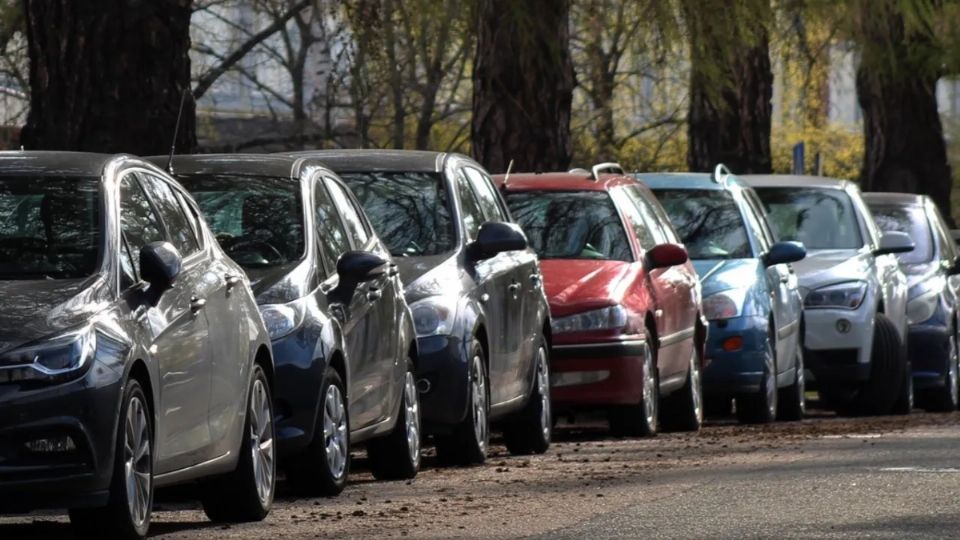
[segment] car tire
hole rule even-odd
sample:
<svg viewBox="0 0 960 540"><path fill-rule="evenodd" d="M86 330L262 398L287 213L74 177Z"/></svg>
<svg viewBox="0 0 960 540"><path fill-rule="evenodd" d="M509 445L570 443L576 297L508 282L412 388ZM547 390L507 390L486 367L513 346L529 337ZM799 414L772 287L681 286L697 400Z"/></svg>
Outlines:
<svg viewBox="0 0 960 540"><path fill-rule="evenodd" d="M108 502L105 507L92 509L73 509L68 512L76 537L87 539L140 539L146 536L150 526L153 501L153 476L154 430L147 398L138 380L132 379L127 382L119 418L112 478ZM133 494L128 493L131 480L139 491Z"/></svg>
<svg viewBox="0 0 960 540"><path fill-rule="evenodd" d="M402 388L402 393L395 425L389 435L369 441L367 447L369 466L374 477L379 480L413 479L418 474L421 460L421 418L419 396L416 386L415 370L412 362L408 360Z"/></svg>
<svg viewBox="0 0 960 540"><path fill-rule="evenodd" d="M903 400L905 387L901 386L909 368L905 350L896 327L890 319L881 313L876 315L872 350L870 374L868 380L860 384L848 408L843 406L841 412L848 412L857 415L882 415L891 413L897 400Z"/></svg>
<svg viewBox="0 0 960 540"><path fill-rule="evenodd" d="M908 360L902 378L901 386L891 412L895 415L909 415L915 406L915 397L912 378L912 369Z"/></svg>
<svg viewBox="0 0 960 540"><path fill-rule="evenodd" d="M660 429L659 420L660 410L659 381L652 346L647 345L644 349L642 392L641 402L636 405L617 406L608 411L608 418L611 434L618 437L655 436Z"/></svg>
<svg viewBox="0 0 960 540"><path fill-rule="evenodd" d="M960 399L958 395L960 388L960 364L958 364L958 354L956 334L952 334L949 340L950 349L944 381L945 383L943 387L924 390L919 396L925 409L931 412L949 412L957 410Z"/></svg>
<svg viewBox="0 0 960 540"><path fill-rule="evenodd" d="M305 496L335 496L341 493L346 485L350 470L350 423L344 383L336 371L328 367L324 375L320 389L319 408L312 442L304 452L292 459L285 469L287 481L297 494Z"/></svg>
<svg viewBox="0 0 960 540"><path fill-rule="evenodd" d="M549 346L545 338L541 337L536 354L534 383L527 404L516 416L508 421L504 427L504 442L509 452L514 455L543 454L550 446L553 422L552 417L550 387Z"/></svg>
<svg viewBox="0 0 960 540"><path fill-rule="evenodd" d="M204 482L201 502L205 513L211 521L232 523L262 521L269 513L274 499L276 484L276 452L275 423L272 398L269 382L262 367L255 364L247 399L247 411L237 467L234 471Z"/></svg>
<svg viewBox="0 0 960 540"><path fill-rule="evenodd" d="M771 328L768 332L766 359L764 366L759 391L752 394L741 394L736 397L736 411L738 422L749 424L764 424L773 422L777 418L778 410L778 398L779 390L777 386L778 367L776 353L776 344L773 331Z"/></svg>
<svg viewBox="0 0 960 540"><path fill-rule="evenodd" d="M465 466L484 463L489 445L489 388L484 351L478 339L473 339L470 346L470 353L468 379L467 414L463 421L455 426L452 433L435 437L438 461L444 465L452 465Z"/></svg>
<svg viewBox="0 0 960 540"><path fill-rule="evenodd" d="M699 355L699 346L694 342L693 350L689 364L687 376L684 386L679 390L663 400L660 408L661 428L665 431L698 431L702 425L703 417L702 370Z"/></svg>
<svg viewBox="0 0 960 540"><path fill-rule="evenodd" d="M803 353L803 347L801 343L798 343L795 358L795 372L794 379L790 386L781 389L778 398L778 419L784 421L798 421L803 419L806 413L806 401L805 394L806 390Z"/></svg>

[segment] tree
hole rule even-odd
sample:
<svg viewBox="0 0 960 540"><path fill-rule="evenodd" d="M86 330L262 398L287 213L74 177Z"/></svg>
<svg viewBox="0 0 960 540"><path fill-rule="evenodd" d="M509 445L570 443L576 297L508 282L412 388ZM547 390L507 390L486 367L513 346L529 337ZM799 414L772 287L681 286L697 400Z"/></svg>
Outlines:
<svg viewBox="0 0 960 540"><path fill-rule="evenodd" d="M570 0L478 0L478 37L473 77L474 93L471 132L474 157L493 172L504 172L511 160L515 160L515 170L540 171L563 170L569 166L571 158L571 142L570 123L572 95L575 77L569 51L569 22Z"/></svg>
<svg viewBox="0 0 960 540"><path fill-rule="evenodd" d="M769 173L771 169L770 143L773 79L769 55L769 26L772 20L771 0L682 0L681 9L688 36L691 67L688 124L688 165L692 171L711 171L721 161L737 173Z"/></svg>
<svg viewBox="0 0 960 540"><path fill-rule="evenodd" d="M106 0L23 0L29 56L30 111L20 139L27 149L74 150L109 152L128 152L147 155L169 151L182 95L190 92L189 32L192 0L156 0L142 1ZM176 146L182 151L191 151L196 145L194 101L187 98Z"/></svg>

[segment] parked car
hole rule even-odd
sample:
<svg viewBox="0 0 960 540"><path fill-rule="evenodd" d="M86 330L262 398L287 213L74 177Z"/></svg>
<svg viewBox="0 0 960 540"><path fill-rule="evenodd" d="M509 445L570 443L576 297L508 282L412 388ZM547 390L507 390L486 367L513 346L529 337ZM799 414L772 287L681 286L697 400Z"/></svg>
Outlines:
<svg viewBox="0 0 960 540"><path fill-rule="evenodd" d="M299 493L333 495L342 492L349 474L351 448L365 442L371 470L376 478L413 478L420 465L420 414L416 383L416 341L411 314L404 300L395 263L348 189L336 175L313 159L263 155L199 155L175 157L173 165L176 177L190 190L226 253L242 266L253 283L256 300L269 332L276 364L276 400L279 459L288 480Z"/></svg>
<svg viewBox="0 0 960 540"><path fill-rule="evenodd" d="M948 227L936 206L928 196L890 193L867 193L863 195L882 232L901 232L909 235L916 245L913 251L898 255L900 267L907 277L908 289L907 317L909 323L908 340L913 382L919 406L934 411L952 411L958 408L958 355L957 344L958 322L957 298L960 268L960 255Z"/></svg>
<svg viewBox="0 0 960 540"><path fill-rule="evenodd" d="M800 420L805 412L805 386L802 336L802 307L796 274L790 264L805 257L805 249L800 242L777 242L769 227L762 205L755 192L720 165L714 173L640 174L634 175L650 187L669 216L689 254L701 280L704 316L710 321L706 350L707 364L703 374L704 393L718 412L729 413L732 397L736 400L736 415L741 422L766 423L777 419Z"/></svg>
<svg viewBox="0 0 960 540"><path fill-rule="evenodd" d="M807 249L807 257L795 264L804 301L804 327L805 363L825 404L844 414L869 414L908 413L913 404L912 386L909 382L910 367L906 351L907 318L906 313L907 282L893 254L912 251L913 243L908 236L898 232L881 233L855 185L848 181L806 176L747 176L739 176L756 190L779 240L801 241Z"/></svg>
<svg viewBox="0 0 960 540"><path fill-rule="evenodd" d="M549 389L549 315L536 257L519 227L513 223L503 201L482 166L462 155L446 153L406 151L308 151L297 155L318 158L340 175L364 206L375 228L396 259L414 319L420 357L417 376L423 410L424 431L434 436L438 456L442 463L470 464L485 461L492 422L501 424L508 450L517 454L545 452L549 444L552 426Z"/></svg>
<svg viewBox="0 0 960 540"><path fill-rule="evenodd" d="M498 178L512 212L539 256L552 317L553 397L557 410L606 409L611 431L619 435L653 435L659 430L661 421L666 429L698 430L702 422L701 375L706 326L701 317L700 288L696 273L667 218L648 189L620 173L602 173L599 167L593 172L577 170L568 173L516 174Z"/></svg>
<svg viewBox="0 0 960 540"><path fill-rule="evenodd" d="M223 253L186 191L158 168L134 157L60 152L1 152L0 159L0 287L5 303L0 323L0 510L17 512L41 508L68 508L71 521L81 536L96 538L137 538L145 536L150 526L154 487L201 480L203 509L214 522L263 520L272 506L275 481L274 417L271 397L274 374L268 337L243 271Z"/></svg>

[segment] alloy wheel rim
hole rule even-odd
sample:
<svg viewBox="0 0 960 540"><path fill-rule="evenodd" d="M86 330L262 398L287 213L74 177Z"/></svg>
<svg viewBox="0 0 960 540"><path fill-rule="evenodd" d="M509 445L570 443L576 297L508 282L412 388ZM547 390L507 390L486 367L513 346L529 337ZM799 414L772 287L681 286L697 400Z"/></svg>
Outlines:
<svg viewBox="0 0 960 540"><path fill-rule="evenodd" d="M691 389L695 415L697 422L702 423L703 417L702 394L700 376L700 368L696 350L695 348L691 358L690 373Z"/></svg>
<svg viewBox="0 0 960 540"><path fill-rule="evenodd" d="M486 387L481 358L477 355L473 356L472 383L473 405L474 430L477 444L482 453L486 449L487 433L486 398Z"/></svg>
<svg viewBox="0 0 960 540"><path fill-rule="evenodd" d="M541 400L541 428L544 439L550 441L552 423L551 416L550 388L549 377L549 369L546 358L546 353L543 347L538 348L537 381L539 395Z"/></svg>
<svg viewBox="0 0 960 540"><path fill-rule="evenodd" d="M767 345L769 362L767 366L765 378L765 388L764 390L769 417L775 416L777 405L776 364L775 361L775 351L769 340Z"/></svg>
<svg viewBox="0 0 960 540"><path fill-rule="evenodd" d="M805 386L805 380L804 365L802 351L798 350L797 354L798 358L796 369L797 369L797 385L799 394L798 398L799 402L799 409L801 414L805 414L806 410L805 405L806 405L805 396L806 391Z"/></svg>
<svg viewBox="0 0 960 540"><path fill-rule="evenodd" d="M324 434L325 452L329 471L334 480L339 480L344 476L348 457L347 446L347 438L346 413L340 389L335 385L329 385L324 400Z"/></svg>
<svg viewBox="0 0 960 540"><path fill-rule="evenodd" d="M951 400L955 408L956 407L960 398L960 389L958 389L958 369L957 346L956 336L952 335L950 338L950 365L948 371L948 381Z"/></svg>
<svg viewBox="0 0 960 540"><path fill-rule="evenodd" d="M652 428L655 426L657 418L657 399L655 398L656 386L656 379L654 373L654 368L652 354L647 347L644 352L644 373L643 388L644 412L647 425Z"/></svg>
<svg viewBox="0 0 960 540"><path fill-rule="evenodd" d="M141 529L147 521L150 511L152 480L152 456L149 426L144 405L139 397L134 397L129 403L125 421L124 436L124 467L126 492L129 514L136 528Z"/></svg>
<svg viewBox="0 0 960 540"><path fill-rule="evenodd" d="M250 429L251 447L254 469L254 474L258 497L262 505L267 506L272 498L274 485L275 467L275 451L273 435L273 422L268 394L263 381L258 379L254 382L252 399L250 405Z"/></svg>
<svg viewBox="0 0 960 540"><path fill-rule="evenodd" d="M419 404L416 386L413 373L408 371L405 378L404 391L405 422L407 443L410 460L414 465L418 465L420 460L420 435L421 425Z"/></svg>

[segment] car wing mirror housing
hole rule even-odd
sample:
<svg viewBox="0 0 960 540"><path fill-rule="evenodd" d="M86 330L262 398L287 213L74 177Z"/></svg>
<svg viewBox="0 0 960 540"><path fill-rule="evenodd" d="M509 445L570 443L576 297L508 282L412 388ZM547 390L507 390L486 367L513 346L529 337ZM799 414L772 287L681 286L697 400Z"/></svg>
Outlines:
<svg viewBox="0 0 960 540"><path fill-rule="evenodd" d="M139 254L140 276L149 286L146 292L147 299L151 306L156 306L164 292L172 287L182 268L182 258L180 253L171 243L163 241L149 243L141 249Z"/></svg>
<svg viewBox="0 0 960 540"><path fill-rule="evenodd" d="M782 241L774 244L763 258L764 266L771 266L779 264L793 263L801 260L806 257L806 250L803 243L794 241Z"/></svg>
<svg viewBox="0 0 960 540"><path fill-rule="evenodd" d="M479 228L476 240L468 244L468 256L473 260L478 261L493 257L502 252L523 250L528 247L527 239L521 228L516 224L504 222L485 222Z"/></svg>
<svg viewBox="0 0 960 540"><path fill-rule="evenodd" d="M375 253L363 251L347 251L337 260L337 273L341 281L354 284L372 280L382 276L387 270L388 261Z"/></svg>
<svg viewBox="0 0 960 540"><path fill-rule="evenodd" d="M891 231L882 234L879 245L874 251L875 255L895 254L913 251L915 245L911 238L905 233L895 231Z"/></svg>
<svg viewBox="0 0 960 540"><path fill-rule="evenodd" d="M688 253L684 247L678 244L667 243L658 245L652 248L646 252L645 259L647 269L651 270L659 268L664 268L676 266L686 263L689 259Z"/></svg>

